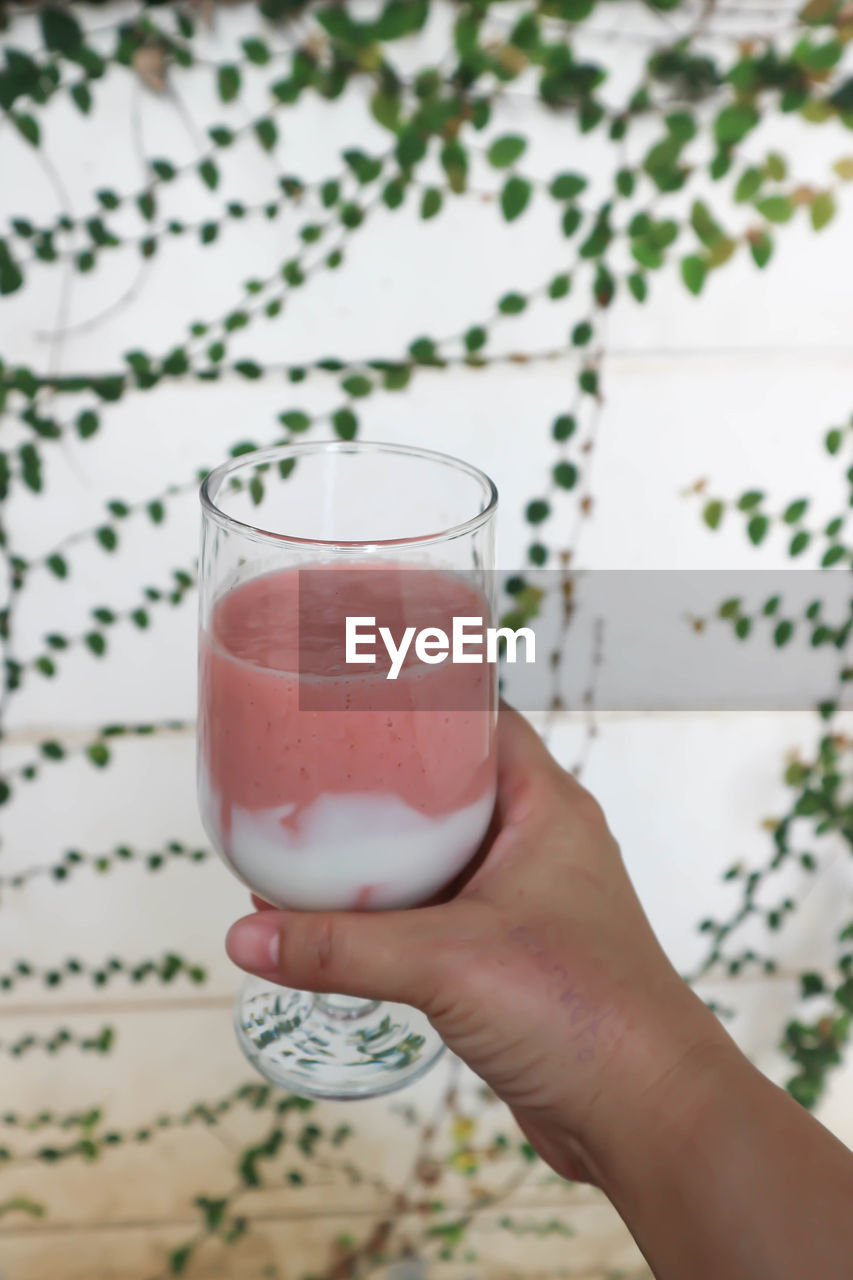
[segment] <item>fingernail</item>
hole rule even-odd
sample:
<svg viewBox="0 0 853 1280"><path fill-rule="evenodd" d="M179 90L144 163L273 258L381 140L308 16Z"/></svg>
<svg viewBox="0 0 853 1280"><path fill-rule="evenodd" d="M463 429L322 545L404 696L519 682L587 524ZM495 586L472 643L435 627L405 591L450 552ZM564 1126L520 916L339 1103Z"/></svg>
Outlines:
<svg viewBox="0 0 853 1280"><path fill-rule="evenodd" d="M267 919L268 912L242 918L232 925L226 937L225 946L229 958L242 969L264 975L276 972L279 958L280 938L278 921Z"/></svg>

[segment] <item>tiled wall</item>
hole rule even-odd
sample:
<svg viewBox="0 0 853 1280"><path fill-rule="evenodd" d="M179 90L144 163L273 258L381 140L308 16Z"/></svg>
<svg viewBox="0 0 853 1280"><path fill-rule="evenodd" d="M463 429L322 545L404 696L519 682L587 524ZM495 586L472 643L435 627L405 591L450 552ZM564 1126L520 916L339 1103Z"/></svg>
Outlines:
<svg viewBox="0 0 853 1280"><path fill-rule="evenodd" d="M853 382L849 340L851 216L846 212L819 238L798 223L780 233L777 259L764 276L738 257L696 302L667 274L644 309L623 299L609 318L603 380L605 406L594 453L593 514L583 527L579 561L594 568L741 568L784 564L781 541L753 552L733 525L711 536L686 490L702 476L723 496L760 484L777 504L809 492L828 518L845 502L841 471L821 453L824 429L850 417ZM73 978L57 989L24 980L0 998L0 1042L67 1029L84 1036L114 1025L116 1046L108 1056L67 1049L1 1057L2 1109L22 1117L104 1108L97 1130L133 1134L162 1115L179 1116L197 1100L219 1100L250 1075L232 1040L228 1010L238 977L221 950L224 927L247 906L244 892L216 862L174 859L154 874L131 862L103 874L81 867L65 884L43 875L2 893L3 971L24 956L46 970L72 954L95 963L116 954L136 961L171 949L208 968L207 984L132 985L120 974L101 991ZM735 860L760 861L768 848L762 821L785 803L781 775L787 749L812 743L818 730L808 712L603 716L584 779L604 803L652 923L682 972L703 954L696 922L735 901L720 872ZM416 333L453 333L489 312L498 294L545 280L568 254L546 198L512 229L473 197L454 204L434 223L416 226L413 215L377 215L352 243L342 272L323 276L249 341L267 360L393 355ZM263 1130L262 1117L238 1105L216 1129L196 1121L112 1146L97 1162L79 1157L0 1166L0 1203L15 1196L46 1205L47 1217L12 1211L0 1221L0 1275L5 1280L135 1280L159 1273L167 1253L194 1237L198 1196L222 1196L234 1182L235 1151ZM247 383L228 377L214 387L174 384L106 408L99 437L48 447L47 497L15 496L8 523L16 550L31 556L100 521L104 499L143 499L217 461L237 438L270 439L281 409L338 403L333 381ZM349 1122L356 1135L306 1167L295 1140L310 1117L286 1117L289 1149L306 1182L252 1192L245 1204L253 1230L231 1249L205 1245L187 1275L248 1277L317 1275L388 1211L418 1153L418 1130L399 1109L437 1107L451 1069L448 1064L394 1104L327 1105L312 1114L326 1132ZM575 366L565 362L419 375L409 393L369 399L362 410L362 436L420 443L460 454L491 472L501 489L500 563L509 569L524 555L523 504L541 489L553 460L547 425L571 400ZM171 840L204 843L194 803L192 730L118 743L108 771L76 758L21 789L4 816L3 875L54 862L69 847L99 853L125 843L148 852ZM173 243L138 277L135 257L117 253L70 291L69 333L54 351L62 369L113 370L131 345L165 351L180 340L187 322L229 306L243 280L282 258L282 225L257 224L199 255ZM115 720L191 719L194 711L194 597L156 612L149 631L116 630L107 660L96 661L82 646L68 652L54 681L31 677L11 707L7 762L25 761L45 737L85 743L94 726ZM480 1264L442 1263L448 1274L564 1274L577 1280L648 1276L622 1225L594 1190L554 1185L534 1166L520 1186L480 1212L470 1238ZM135 606L144 585L163 585L195 556L196 500L189 494L170 502L164 525L128 521L119 557L80 543L66 584L37 572L24 598L15 641L20 653L36 652L46 630L84 631L93 605ZM802 963L819 969L850 897L849 858L834 861L778 941L778 976L709 984L702 992L738 1010L732 1029L749 1054L777 1080L786 1074L775 1044L797 997L792 975ZM194 144L171 107L124 77L104 90L105 109L86 130L66 111L50 108L45 133L79 212L106 170L119 190L140 183L139 162L128 139L134 117L142 120L148 154L189 155ZM260 199L275 170L330 174L362 108L354 102L299 111L272 162L241 150L225 166L229 191ZM55 323L59 271L49 270L2 311L5 356L41 367L49 357L42 331ZM594 141L579 141L519 98L503 122L533 129L529 168L546 176L560 164L605 170ZM820 181L846 144L844 133L785 125L750 138L751 155L787 145L804 180ZM51 209L54 197L38 161L4 136L3 213ZM494 338L505 350L547 349L579 318L573 302L561 309L543 304ZM482 1173L441 1185L448 1219L465 1213L480 1184L496 1196L508 1167L485 1158ZM845 1141L853 1144L853 1073L838 1072L820 1115ZM77 1129L6 1127L0 1145L24 1153L73 1143ZM456 1109L479 1117L477 1136L511 1126L463 1076ZM395 1246L420 1239L416 1180L391 1232ZM200 73L186 100L200 120L217 116L207 81ZM583 730L569 717L553 737L560 758L572 761ZM173 197L185 216L203 216L210 199L193 189ZM576 513L570 499L556 513L552 539L570 536ZM94 328L84 322L132 288L133 298ZM244 18L239 12L221 24L219 57ZM519 1236L500 1224L506 1216L529 1227ZM434 1140L452 1146L452 1120ZM556 1219L574 1234L547 1228Z"/></svg>

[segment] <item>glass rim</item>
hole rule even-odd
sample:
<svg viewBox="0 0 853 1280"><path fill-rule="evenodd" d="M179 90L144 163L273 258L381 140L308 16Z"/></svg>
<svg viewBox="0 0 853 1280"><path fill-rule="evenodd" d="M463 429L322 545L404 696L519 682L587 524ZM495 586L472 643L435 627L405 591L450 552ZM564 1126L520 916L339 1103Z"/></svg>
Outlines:
<svg viewBox="0 0 853 1280"><path fill-rule="evenodd" d="M487 474L472 464L444 452L391 442L326 440L293 442L238 455L213 468L200 484L199 494L203 513L224 528L241 531L258 539L298 546L346 549L386 548L448 541L475 531L494 515L498 502L498 488ZM249 466L282 461L292 457L325 453L386 453L421 459L449 467L470 477L480 484L486 500L483 509L474 516L441 530L420 535L386 539L361 539L351 540L311 538L276 532L238 519L224 511L216 502L216 495L224 482L236 472Z"/></svg>

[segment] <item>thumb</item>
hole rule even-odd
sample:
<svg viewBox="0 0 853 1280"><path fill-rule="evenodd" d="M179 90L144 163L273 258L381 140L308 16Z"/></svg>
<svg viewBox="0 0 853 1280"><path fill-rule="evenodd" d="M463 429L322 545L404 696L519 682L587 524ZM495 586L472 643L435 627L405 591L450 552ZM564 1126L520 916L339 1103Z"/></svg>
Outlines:
<svg viewBox="0 0 853 1280"><path fill-rule="evenodd" d="M435 913L446 914L447 907L385 912L306 912L265 910L238 920L226 934L226 952L237 966L259 976L289 986L318 993L331 993L411 1004L427 1011L439 988L438 959L442 953L440 935L448 936L446 926L440 929Z"/></svg>

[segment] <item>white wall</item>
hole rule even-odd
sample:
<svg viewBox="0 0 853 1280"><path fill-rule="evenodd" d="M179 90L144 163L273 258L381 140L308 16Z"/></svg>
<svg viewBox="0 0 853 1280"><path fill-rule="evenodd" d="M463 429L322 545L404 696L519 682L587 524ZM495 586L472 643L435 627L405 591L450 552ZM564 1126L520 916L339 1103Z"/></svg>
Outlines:
<svg viewBox="0 0 853 1280"><path fill-rule="evenodd" d="M850 419L853 365L849 349L852 212L846 207L832 227L816 237L802 220L780 231L778 257L762 275L740 254L696 302L668 272L643 308L621 298L608 321L602 425L594 448L593 518L583 523L578 562L591 568L750 568L785 564L781 540L755 553L732 524L712 537L685 491L702 476L714 492L732 496L759 481L776 505L807 492L832 516L846 502L842 469L825 457L820 442L827 427ZM210 981L199 1001L189 988L129 987L120 979L99 998L83 983L54 992L31 983L1 997L0 1041L34 1024L90 1028L114 1017L130 1028L110 1062L51 1074L51 1106L61 1112L108 1094L115 1104L156 1076L161 1105L179 1108L237 1071L224 1004L236 981L220 945L225 926L246 906L244 891L211 861L145 875L132 866L99 878L84 869L66 886L45 878L3 896L4 968L24 954L46 967L68 955L144 957L172 948L209 966ZM789 748L814 743L818 729L809 713L605 716L584 777L606 807L652 922L677 967L686 972L704 953L696 922L733 906L737 892L720 881L732 861L759 862L769 851L762 821L786 803L780 777ZM494 207L472 195L454 201L434 223L416 225L414 211L377 212L352 240L344 266L293 295L279 321L256 324L233 348L285 364L334 354L349 358L399 355L415 334L452 335L488 314L500 293L545 281L573 252L559 234L555 206L540 192L530 215L507 228ZM3 303L0 325L5 360L61 370L114 371L132 345L163 353L183 339L187 323L234 306L246 278L275 270L307 215L304 208L278 221L232 224L213 249L191 252L185 240L169 243L142 273L133 251L106 252L97 271L82 278L37 266L27 289ZM70 533L99 523L106 499L142 500L218 461L237 438L274 439L276 413L290 407L324 408L340 402L334 380L321 373L297 388L278 378L255 384L229 377L214 385L170 384L101 409L104 426L95 440L45 444L48 498L14 494L7 521L16 552L41 555ZM576 363L420 374L406 394L375 395L359 406L364 438L405 440L458 453L492 473L501 491L500 563L517 565L525 547L524 503L542 489L553 461L548 424L572 402ZM69 846L98 852L124 842L151 850L169 839L203 842L193 791L193 740L190 731L116 745L114 764L103 774L77 759L20 791L4 818L2 872L53 862ZM60 658L61 679L31 677L11 705L7 762L30 758L35 741L59 735L80 742L105 721L192 718L194 707L194 596L177 609L158 609L150 631L116 630L106 663L78 647ZM99 185L135 190L142 178L136 135L149 155L190 158L204 123L244 120L244 106L219 107L205 69L179 79L183 114L124 74L97 88L99 108L86 128L64 103L43 113L46 143L79 217ZM47 630L84 631L93 605L135 606L144 585L165 585L173 568L190 566L196 553L197 503L189 491L169 502L166 523L127 522L120 556L110 557L85 541L68 553L73 573L65 584L36 571L21 603L15 651L34 654ZM230 198L263 199L278 171L322 178L339 168L338 151L356 137L367 150L385 143L355 92L336 105L312 103L282 118L282 141L272 158L247 145L221 156L226 189L210 196L191 175L169 190L164 212L203 220ZM774 1046L795 998L790 973L826 963L830 939L850 910L850 866L837 858L777 943L781 976L707 990L742 1011L733 1027L749 1053L779 1080L789 1071ZM509 101L495 130L531 129L532 144L523 168L542 177L573 164L607 177L610 157L519 96ZM2 213L49 216L58 205L41 160L6 128L0 133ZM853 146L839 125L816 129L786 121L749 138L749 155L787 146L804 181L822 182L832 160ZM536 351L559 343L581 311L572 299L502 325L498 347ZM172 1031L137 1035L166 998L198 1015L212 998L220 1016L182 1047L177 1069ZM4 1092L22 1112L44 1105L45 1065L3 1066ZM846 1141L853 1142L853 1077L837 1078L820 1114ZM208 56L222 59L249 18L242 10L218 14ZM570 764L583 732L570 716L557 730L553 748ZM555 543L576 528L576 499L566 498L546 534ZM89 1208L59 1197L60 1221L86 1223ZM483 166L473 184L484 191L495 181ZM51 344L43 336L59 322L66 332Z"/></svg>

